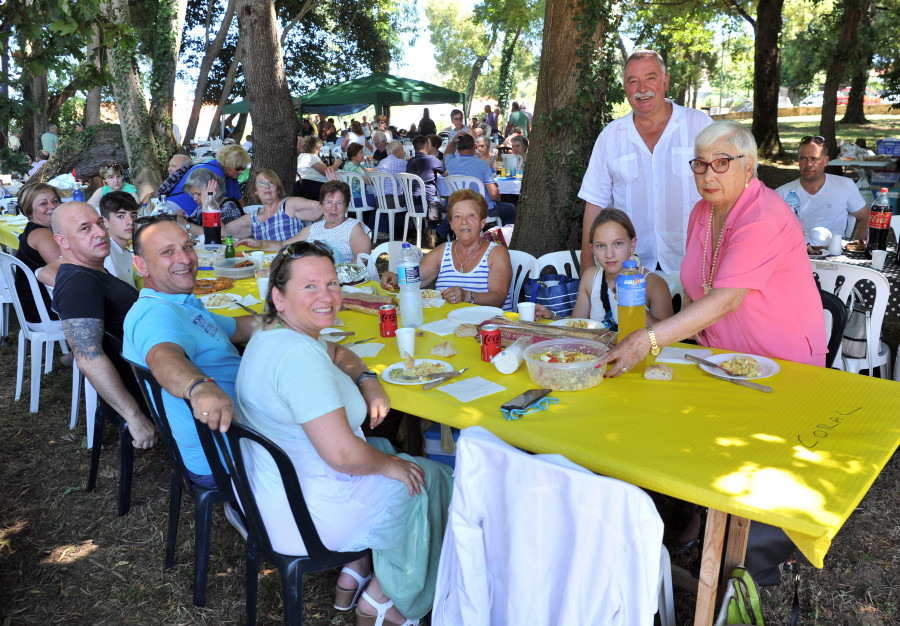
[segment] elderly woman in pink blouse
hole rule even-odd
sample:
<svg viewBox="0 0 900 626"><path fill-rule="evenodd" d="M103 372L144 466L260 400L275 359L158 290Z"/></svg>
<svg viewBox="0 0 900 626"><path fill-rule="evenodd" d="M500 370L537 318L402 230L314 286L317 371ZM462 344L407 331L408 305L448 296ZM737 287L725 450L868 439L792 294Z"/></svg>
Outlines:
<svg viewBox="0 0 900 626"><path fill-rule="evenodd" d="M697 136L691 168L702 200L695 205L688 224L686 252L681 268L681 280L690 303L676 315L628 336L611 351L604 361L616 361L606 375L615 377L636 366L649 352L673 342L695 336L702 345L815 365L824 366L827 349L821 301L807 255L801 225L783 200L756 178L756 142L748 130L734 121L719 121L707 127Z"/></svg>

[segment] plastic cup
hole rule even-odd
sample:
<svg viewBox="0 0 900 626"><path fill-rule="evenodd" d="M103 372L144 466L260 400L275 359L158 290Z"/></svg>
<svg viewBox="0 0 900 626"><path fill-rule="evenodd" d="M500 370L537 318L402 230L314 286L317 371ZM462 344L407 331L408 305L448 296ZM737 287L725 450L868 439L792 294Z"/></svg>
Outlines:
<svg viewBox="0 0 900 626"><path fill-rule="evenodd" d="M395 331L396 335L399 353L401 358L414 357L415 353L415 328L399 328Z"/></svg>
<svg viewBox="0 0 900 626"><path fill-rule="evenodd" d="M254 251L249 254L254 263L257 268L262 268L264 265L264 261L265 251Z"/></svg>
<svg viewBox="0 0 900 626"><path fill-rule="evenodd" d="M842 237L838 234L833 234L830 241L828 246L828 250L831 255L839 255L843 254L842 241Z"/></svg>
<svg viewBox="0 0 900 626"><path fill-rule="evenodd" d="M259 297L264 303L267 297L269 278L256 278L259 293Z"/></svg>
<svg viewBox="0 0 900 626"><path fill-rule="evenodd" d="M872 268L881 271L884 267L887 255L887 252L883 250L873 250L872 253Z"/></svg>
<svg viewBox="0 0 900 626"><path fill-rule="evenodd" d="M525 322L535 322L535 303L527 302L522 302L518 304L518 312L520 321Z"/></svg>

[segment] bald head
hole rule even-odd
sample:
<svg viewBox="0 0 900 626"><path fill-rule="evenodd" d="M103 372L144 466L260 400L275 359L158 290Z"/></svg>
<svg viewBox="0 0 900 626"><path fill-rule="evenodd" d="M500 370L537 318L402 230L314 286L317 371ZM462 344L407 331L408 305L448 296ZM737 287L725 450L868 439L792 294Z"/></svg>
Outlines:
<svg viewBox="0 0 900 626"><path fill-rule="evenodd" d="M59 244L64 262L102 270L104 259L108 256L110 248L109 237L103 219L94 207L84 202L69 202L61 205L52 213L51 222L55 241Z"/></svg>
<svg viewBox="0 0 900 626"><path fill-rule="evenodd" d="M174 154L171 158L168 164L167 170L170 175L183 167L192 165L192 160L188 156L181 154Z"/></svg>

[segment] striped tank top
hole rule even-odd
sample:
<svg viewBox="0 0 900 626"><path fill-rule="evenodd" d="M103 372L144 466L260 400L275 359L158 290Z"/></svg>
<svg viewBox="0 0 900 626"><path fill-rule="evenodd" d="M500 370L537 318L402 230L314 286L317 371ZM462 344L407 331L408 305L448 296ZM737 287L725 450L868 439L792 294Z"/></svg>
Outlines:
<svg viewBox="0 0 900 626"><path fill-rule="evenodd" d="M268 219L263 222L257 221L258 213L251 213L251 219L252 237L260 240L281 241L285 241L297 235L307 225L304 221L287 215L284 210L287 199L282 202L277 212Z"/></svg>
<svg viewBox="0 0 900 626"><path fill-rule="evenodd" d="M445 247L437 280L435 286L436 290L441 291L453 286L457 286L463 289L477 293L485 293L489 291L488 284L488 258L492 249L499 244L490 242L487 250L476 267L468 272L461 272L456 269L453 262L452 251L453 242L448 242ZM512 310L511 299L508 292L503 308L506 312Z"/></svg>

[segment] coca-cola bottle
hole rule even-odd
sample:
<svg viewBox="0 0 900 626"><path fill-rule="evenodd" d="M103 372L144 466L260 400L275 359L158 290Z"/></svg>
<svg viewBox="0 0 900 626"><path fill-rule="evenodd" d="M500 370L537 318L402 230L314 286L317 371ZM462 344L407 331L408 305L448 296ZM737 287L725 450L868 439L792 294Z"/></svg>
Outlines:
<svg viewBox="0 0 900 626"><path fill-rule="evenodd" d="M202 207L202 221L204 233L204 244L222 244L221 231L221 211L219 206L213 196L213 192L207 192L207 198Z"/></svg>
<svg viewBox="0 0 900 626"><path fill-rule="evenodd" d="M881 188L879 196L871 206L868 224L868 239L865 254L867 258L871 258L873 250L886 250L888 233L890 230L890 224L892 212L892 208L888 196L888 192L887 188Z"/></svg>

